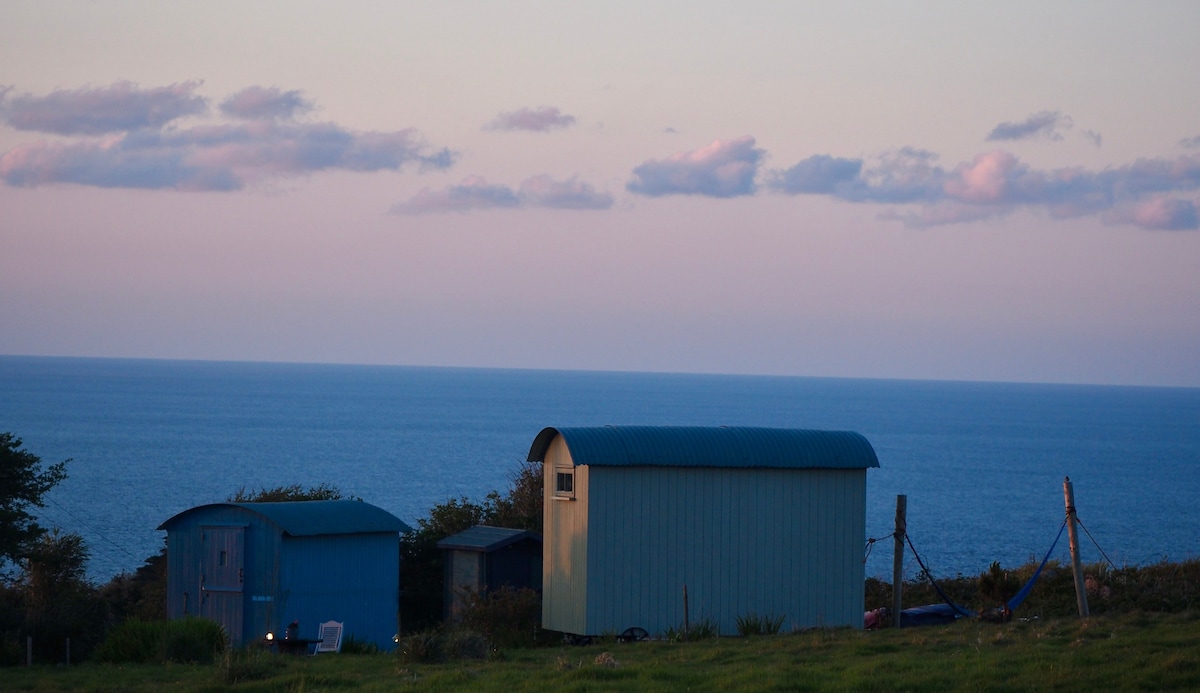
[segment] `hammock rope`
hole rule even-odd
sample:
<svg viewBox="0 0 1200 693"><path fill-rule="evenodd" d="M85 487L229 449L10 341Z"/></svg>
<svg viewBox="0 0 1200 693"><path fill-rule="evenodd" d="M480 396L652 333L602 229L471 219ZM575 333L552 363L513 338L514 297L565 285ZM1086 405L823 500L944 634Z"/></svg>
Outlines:
<svg viewBox="0 0 1200 693"><path fill-rule="evenodd" d="M945 593L933 578L932 573L927 567L912 543L910 538L906 533L904 538L921 568L924 574L941 599L957 613L963 616L973 616L968 612L964 611L961 607L952 601Z"/></svg>

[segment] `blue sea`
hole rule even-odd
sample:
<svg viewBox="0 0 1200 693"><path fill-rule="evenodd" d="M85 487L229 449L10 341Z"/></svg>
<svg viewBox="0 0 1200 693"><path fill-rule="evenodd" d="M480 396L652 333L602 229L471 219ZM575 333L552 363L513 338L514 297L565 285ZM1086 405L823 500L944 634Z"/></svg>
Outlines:
<svg viewBox="0 0 1200 693"><path fill-rule="evenodd" d="M897 494L906 494L909 535L936 577L979 573L993 561L1012 566L1042 555L1056 536L1064 514L1062 478L1072 478L1079 515L1095 543L1082 535L1084 561L1101 560L1100 548L1118 565L1200 557L1200 389L743 376L59 358L0 356L0 429L22 437L25 447L48 463L69 459L67 480L52 491L40 516L43 524L83 535L92 553L88 572L97 582L134 569L161 548L164 533L156 529L166 518L195 505L223 501L239 489L329 483L386 509L413 526L435 504L460 495L480 501L491 489L505 489L537 433L546 426L637 425L738 425L859 431L872 442L882 466L868 471L868 536L885 537L893 528ZM891 576L891 543L879 542L867 560L867 575ZM917 572L911 555L905 562L910 577ZM1065 539L1055 553L1066 558Z"/></svg>

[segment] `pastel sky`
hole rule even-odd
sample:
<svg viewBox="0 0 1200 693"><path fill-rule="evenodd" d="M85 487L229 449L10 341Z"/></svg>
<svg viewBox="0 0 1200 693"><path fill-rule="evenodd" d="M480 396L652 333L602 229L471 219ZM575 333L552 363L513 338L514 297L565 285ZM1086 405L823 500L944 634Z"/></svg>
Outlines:
<svg viewBox="0 0 1200 693"><path fill-rule="evenodd" d="M6 2L0 4L0 354L22 354L1200 386L1200 3L1192 2L538 2Z"/></svg>

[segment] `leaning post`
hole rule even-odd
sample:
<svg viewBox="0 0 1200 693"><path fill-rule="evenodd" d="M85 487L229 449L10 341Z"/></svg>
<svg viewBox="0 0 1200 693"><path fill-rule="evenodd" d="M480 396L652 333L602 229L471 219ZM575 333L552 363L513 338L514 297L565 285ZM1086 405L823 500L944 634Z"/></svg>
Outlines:
<svg viewBox="0 0 1200 693"><path fill-rule="evenodd" d="M893 595L892 614L894 627L900 628L900 616L902 608L902 591L904 544L906 533L906 495L898 495L896 503L895 530L894 534L893 589Z"/></svg>
<svg viewBox="0 0 1200 693"><path fill-rule="evenodd" d="M1065 476L1063 486L1072 568L1077 599L1077 606L1080 617L1085 618L1089 617L1089 609L1087 601L1086 586L1081 563L1076 525L1077 521L1076 510L1074 501L1073 486L1069 478Z"/></svg>

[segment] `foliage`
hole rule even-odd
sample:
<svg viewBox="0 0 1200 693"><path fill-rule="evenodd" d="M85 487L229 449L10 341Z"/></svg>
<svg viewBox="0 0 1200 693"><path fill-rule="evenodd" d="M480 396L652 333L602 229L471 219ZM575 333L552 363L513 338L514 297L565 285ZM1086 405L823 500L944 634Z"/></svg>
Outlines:
<svg viewBox="0 0 1200 693"><path fill-rule="evenodd" d="M302 501L349 500L362 501L362 498L345 495L338 487L325 483L304 489L301 485L296 484L271 488L260 487L257 491L248 491L245 486L240 487L233 495L227 498L227 502L279 502Z"/></svg>
<svg viewBox="0 0 1200 693"><path fill-rule="evenodd" d="M987 571L980 575L977 581L979 595L984 599L989 600L997 604L1005 604L1020 591L1022 583L1013 573L1003 570L998 562L993 562Z"/></svg>
<svg viewBox="0 0 1200 693"><path fill-rule="evenodd" d="M526 461L520 464L510 477L511 482L507 494L503 495L496 491L489 493L484 507L487 523L495 526L533 531L543 533L543 491L544 483L542 462Z"/></svg>
<svg viewBox="0 0 1200 693"><path fill-rule="evenodd" d="M504 587L484 594L469 590L465 594L465 607L462 614L461 623L465 628L479 632L499 647L527 647L547 641L540 630L541 616L541 597L533 589Z"/></svg>
<svg viewBox="0 0 1200 693"><path fill-rule="evenodd" d="M409 634L401 638L395 655L401 662L412 664L426 664L460 660L482 660L492 658L497 651L495 647L485 636L470 630L458 628L441 628Z"/></svg>
<svg viewBox="0 0 1200 693"><path fill-rule="evenodd" d="M167 557L165 542L163 548L156 554L146 559L143 564L132 574L123 573L113 577L110 581L99 588L99 597L107 606L111 623L118 624L135 617L144 620L160 620L166 618Z"/></svg>
<svg viewBox="0 0 1200 693"><path fill-rule="evenodd" d="M66 659L66 639L71 638L71 657L77 661L87 656L103 634L106 612L104 604L97 597L96 590L86 578L86 565L89 554L83 539L77 534L61 533L56 530L41 536L27 550L15 588L17 599L24 612L20 630L35 641L35 660L61 662Z"/></svg>
<svg viewBox="0 0 1200 693"><path fill-rule="evenodd" d="M210 664L214 662L218 654L228 650L224 632L220 625L210 620L189 616L181 619L148 621L132 618L113 629L95 651L94 660L104 663L154 663L161 664L169 662Z"/></svg>
<svg viewBox="0 0 1200 693"><path fill-rule="evenodd" d="M785 619L785 615L768 614L762 615L751 612L745 615L736 617L736 626L739 634L743 636L766 635L774 635L779 632Z"/></svg>
<svg viewBox="0 0 1200 693"><path fill-rule="evenodd" d="M378 645L371 641L358 638L351 634L343 638L340 651L341 654L378 654L380 651Z"/></svg>
<svg viewBox="0 0 1200 693"><path fill-rule="evenodd" d="M507 494L492 491L481 504L464 497L449 500L430 509L429 518L418 519L416 529L403 535L401 542L401 573L403 626L406 631L428 630L441 622L444 606L444 557L436 545L438 541L479 524L541 531L543 478L541 462L527 462L522 464L512 476L512 482Z"/></svg>
<svg viewBox="0 0 1200 693"><path fill-rule="evenodd" d="M27 549L47 531L37 524L33 515L28 512L30 506L42 507L45 494L56 485L66 478L65 464L70 460L51 465L43 470L40 458L22 448L22 441L11 433L0 433L0 567L7 561L15 563L25 556Z"/></svg>

